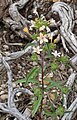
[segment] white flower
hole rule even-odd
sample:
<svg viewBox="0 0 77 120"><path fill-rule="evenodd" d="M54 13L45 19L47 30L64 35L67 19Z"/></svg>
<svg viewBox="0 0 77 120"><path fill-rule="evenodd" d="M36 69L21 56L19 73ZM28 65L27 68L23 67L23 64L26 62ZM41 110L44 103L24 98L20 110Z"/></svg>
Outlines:
<svg viewBox="0 0 77 120"><path fill-rule="evenodd" d="M39 31L43 31L45 28L44 24L43 26L39 28Z"/></svg>
<svg viewBox="0 0 77 120"><path fill-rule="evenodd" d="M35 25L35 21L31 20L31 25L29 29L29 30L33 30L33 28Z"/></svg>
<svg viewBox="0 0 77 120"><path fill-rule="evenodd" d="M43 35L41 32L39 37L36 38L40 41L40 44L43 44L44 42L48 42L48 41L47 37L46 39L47 35Z"/></svg>
<svg viewBox="0 0 77 120"><path fill-rule="evenodd" d="M39 48L41 47L38 46L37 47L33 47L33 52L38 53L36 54L41 54L39 53L43 50Z"/></svg>
<svg viewBox="0 0 77 120"><path fill-rule="evenodd" d="M51 32L50 28L48 26L46 27L47 33Z"/></svg>
<svg viewBox="0 0 77 120"><path fill-rule="evenodd" d="M56 57L60 57L61 53L60 52L58 53L56 49L54 52L51 53Z"/></svg>
<svg viewBox="0 0 77 120"><path fill-rule="evenodd" d="M45 16L42 14L41 13L41 18L42 20L46 20Z"/></svg>
<svg viewBox="0 0 77 120"><path fill-rule="evenodd" d="M47 34L48 38L51 40L52 43L53 36L53 32Z"/></svg>

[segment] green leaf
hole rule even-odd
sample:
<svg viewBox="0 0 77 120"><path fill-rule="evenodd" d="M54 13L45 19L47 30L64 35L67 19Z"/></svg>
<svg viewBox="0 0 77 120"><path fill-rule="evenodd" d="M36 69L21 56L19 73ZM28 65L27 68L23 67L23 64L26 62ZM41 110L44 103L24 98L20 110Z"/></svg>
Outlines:
<svg viewBox="0 0 77 120"><path fill-rule="evenodd" d="M34 34L30 36L33 38L31 39L37 40L38 34Z"/></svg>
<svg viewBox="0 0 77 120"><path fill-rule="evenodd" d="M48 83L49 81L50 83L47 88L48 90L54 87L55 87L59 88L61 85L62 84L61 81L48 80L47 79Z"/></svg>
<svg viewBox="0 0 77 120"><path fill-rule="evenodd" d="M66 65L70 62L69 61L68 56L62 56L58 58L59 61Z"/></svg>
<svg viewBox="0 0 77 120"><path fill-rule="evenodd" d="M38 29L44 25L45 27L48 26L49 23L46 21L40 18L38 18L35 23L35 24L34 28L37 29Z"/></svg>
<svg viewBox="0 0 77 120"><path fill-rule="evenodd" d="M37 44L35 43L28 43L25 47L25 49L29 47L30 46L35 46Z"/></svg>
<svg viewBox="0 0 77 120"><path fill-rule="evenodd" d="M49 48L50 50L54 50L56 48L56 44L52 43L49 43Z"/></svg>
<svg viewBox="0 0 77 120"><path fill-rule="evenodd" d="M51 67L52 71L56 71L58 68L58 64L56 62L52 62L51 65Z"/></svg>
<svg viewBox="0 0 77 120"><path fill-rule="evenodd" d="M64 115L64 107L63 106L59 106L56 111L56 115L59 115L60 117Z"/></svg>
<svg viewBox="0 0 77 120"><path fill-rule="evenodd" d="M29 79L28 82L26 78L23 79L17 80L16 83L27 83L25 84L30 83L34 83L32 84L38 83L38 80L34 79Z"/></svg>
<svg viewBox="0 0 77 120"><path fill-rule="evenodd" d="M39 68L37 66L35 67L31 70L27 76L28 77L26 77L23 79L18 80L17 83L27 83L25 84L30 83L38 83L38 80L35 79L38 74L39 70Z"/></svg>
<svg viewBox="0 0 77 120"><path fill-rule="evenodd" d="M37 61L38 59L37 54L35 53L33 53L31 57L32 61Z"/></svg>
<svg viewBox="0 0 77 120"><path fill-rule="evenodd" d="M45 115L48 117L52 117L53 120L57 120L57 116L56 116L55 112L51 112L47 110L44 110Z"/></svg>
<svg viewBox="0 0 77 120"><path fill-rule="evenodd" d="M42 94L41 91L41 89L39 88L35 88L34 91L34 95L38 97L39 96Z"/></svg>
<svg viewBox="0 0 77 120"><path fill-rule="evenodd" d="M26 80L27 78L27 82L32 79L35 79L38 74L39 70L39 68L37 66L33 68L29 73L29 75L28 73Z"/></svg>
<svg viewBox="0 0 77 120"><path fill-rule="evenodd" d="M40 106L42 98L42 95L40 95L36 101L34 101L32 114L32 117L34 117L34 116L38 110Z"/></svg>
<svg viewBox="0 0 77 120"><path fill-rule="evenodd" d="M16 83L25 83L26 82L26 78L18 80L17 79Z"/></svg>
<svg viewBox="0 0 77 120"><path fill-rule="evenodd" d="M59 86L59 88L63 94L66 94L70 91L68 87L63 86Z"/></svg>

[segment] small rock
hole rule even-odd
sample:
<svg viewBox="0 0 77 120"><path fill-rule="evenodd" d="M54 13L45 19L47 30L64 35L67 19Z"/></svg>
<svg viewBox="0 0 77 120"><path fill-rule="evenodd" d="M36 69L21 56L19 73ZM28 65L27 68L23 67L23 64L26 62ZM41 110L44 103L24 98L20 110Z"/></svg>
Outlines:
<svg viewBox="0 0 77 120"><path fill-rule="evenodd" d="M2 100L6 100L8 97L8 95L6 94L1 95L0 97Z"/></svg>
<svg viewBox="0 0 77 120"><path fill-rule="evenodd" d="M10 49L9 48L9 46L7 45L3 45L3 48L6 50Z"/></svg>
<svg viewBox="0 0 77 120"><path fill-rule="evenodd" d="M2 88L6 88L6 84L2 84L1 86Z"/></svg>
<svg viewBox="0 0 77 120"><path fill-rule="evenodd" d="M18 63L18 68L22 69L21 68L23 67L19 64Z"/></svg>
<svg viewBox="0 0 77 120"><path fill-rule="evenodd" d="M7 52L4 52L7 56L11 53L9 51L5 51Z"/></svg>
<svg viewBox="0 0 77 120"><path fill-rule="evenodd" d="M2 41L2 37L0 37L0 41Z"/></svg>
<svg viewBox="0 0 77 120"><path fill-rule="evenodd" d="M11 39L14 39L14 35L12 33L10 36Z"/></svg>
<svg viewBox="0 0 77 120"><path fill-rule="evenodd" d="M65 69L65 65L63 63L60 67L60 70L64 71Z"/></svg>
<svg viewBox="0 0 77 120"><path fill-rule="evenodd" d="M69 74L70 72L70 75L73 71L73 69L71 67L68 71Z"/></svg>
<svg viewBox="0 0 77 120"><path fill-rule="evenodd" d="M21 88L22 87L22 83L20 83Z"/></svg>
<svg viewBox="0 0 77 120"><path fill-rule="evenodd" d="M12 83L14 89L16 86L15 82Z"/></svg>
<svg viewBox="0 0 77 120"><path fill-rule="evenodd" d="M34 67L36 64L37 66L37 62L33 62Z"/></svg>
<svg viewBox="0 0 77 120"><path fill-rule="evenodd" d="M32 15L28 15L28 19L32 19Z"/></svg>
<svg viewBox="0 0 77 120"><path fill-rule="evenodd" d="M13 119L16 120L17 120L17 118Z"/></svg>
<svg viewBox="0 0 77 120"><path fill-rule="evenodd" d="M9 118L6 118L6 120L9 120Z"/></svg>
<svg viewBox="0 0 77 120"><path fill-rule="evenodd" d="M15 95L19 97L22 93L23 92L19 92Z"/></svg>
<svg viewBox="0 0 77 120"><path fill-rule="evenodd" d="M4 34L8 32L7 31L3 31Z"/></svg>
<svg viewBox="0 0 77 120"><path fill-rule="evenodd" d="M5 93L4 91L1 91L0 94L1 95Z"/></svg>
<svg viewBox="0 0 77 120"><path fill-rule="evenodd" d="M22 67L24 67L26 66L26 64L22 62L21 66L22 64Z"/></svg>
<svg viewBox="0 0 77 120"><path fill-rule="evenodd" d="M2 89L2 87L0 87L0 92Z"/></svg>
<svg viewBox="0 0 77 120"><path fill-rule="evenodd" d="M23 114L23 115L27 115L25 116L29 117L31 116L31 110L28 108L26 108Z"/></svg>

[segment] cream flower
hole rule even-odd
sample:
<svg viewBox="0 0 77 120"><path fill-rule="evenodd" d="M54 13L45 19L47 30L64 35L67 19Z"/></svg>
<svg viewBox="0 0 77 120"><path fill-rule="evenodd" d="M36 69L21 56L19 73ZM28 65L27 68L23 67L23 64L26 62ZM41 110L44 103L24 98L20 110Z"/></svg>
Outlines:
<svg viewBox="0 0 77 120"><path fill-rule="evenodd" d="M45 28L44 24L43 26L39 28L39 31L43 31Z"/></svg>
<svg viewBox="0 0 77 120"><path fill-rule="evenodd" d="M48 26L46 27L47 33L51 32L50 28Z"/></svg>
<svg viewBox="0 0 77 120"><path fill-rule="evenodd" d="M56 57L60 57L61 53L60 52L58 53L56 49L54 52L51 53Z"/></svg>
<svg viewBox="0 0 77 120"><path fill-rule="evenodd" d="M33 47L33 52L38 53L36 54L41 54L39 53L43 50L39 48L41 47L38 46L37 47Z"/></svg>
<svg viewBox="0 0 77 120"><path fill-rule="evenodd" d="M46 20L45 16L42 14L41 13L41 18L42 20Z"/></svg>
<svg viewBox="0 0 77 120"><path fill-rule="evenodd" d="M41 32L39 37L36 38L40 41L40 44L43 44L44 42L48 42L48 41L47 37L46 39L47 35L43 35Z"/></svg>
<svg viewBox="0 0 77 120"><path fill-rule="evenodd" d="M47 34L48 38L51 40L52 43L53 36L53 32Z"/></svg>
<svg viewBox="0 0 77 120"><path fill-rule="evenodd" d="M33 30L33 28L35 25L35 21L31 20L31 25L29 29L29 30Z"/></svg>

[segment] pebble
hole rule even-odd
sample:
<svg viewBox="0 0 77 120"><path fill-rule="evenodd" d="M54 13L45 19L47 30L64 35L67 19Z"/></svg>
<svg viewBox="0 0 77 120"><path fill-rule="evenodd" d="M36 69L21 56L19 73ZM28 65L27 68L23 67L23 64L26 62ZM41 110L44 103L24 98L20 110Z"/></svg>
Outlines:
<svg viewBox="0 0 77 120"><path fill-rule="evenodd" d="M2 88L6 88L6 84L2 84L1 86Z"/></svg>
<svg viewBox="0 0 77 120"><path fill-rule="evenodd" d="M0 87L0 92L2 89L2 87Z"/></svg>
<svg viewBox="0 0 77 120"><path fill-rule="evenodd" d="M19 92L15 95L19 97L22 93L23 92Z"/></svg>
<svg viewBox="0 0 77 120"><path fill-rule="evenodd" d="M24 67L26 66L26 64L22 62L21 66L22 64L22 67Z"/></svg>
<svg viewBox="0 0 77 120"><path fill-rule="evenodd" d="M4 91L1 91L0 94L1 95L5 93Z"/></svg>
<svg viewBox="0 0 77 120"><path fill-rule="evenodd" d="M11 53L9 51L5 51L7 52L4 52L7 56Z"/></svg>
<svg viewBox="0 0 77 120"><path fill-rule="evenodd" d="M65 65L63 63L60 67L60 70L64 71L65 69Z"/></svg>
<svg viewBox="0 0 77 120"><path fill-rule="evenodd" d="M18 84L22 87L22 83Z"/></svg>
<svg viewBox="0 0 77 120"><path fill-rule="evenodd" d="M9 48L9 46L7 45L3 45L4 50L8 50Z"/></svg>
<svg viewBox="0 0 77 120"><path fill-rule="evenodd" d="M13 82L12 84L14 89L16 86L16 84Z"/></svg>
<svg viewBox="0 0 77 120"><path fill-rule="evenodd" d="M28 15L28 19L32 19L32 15Z"/></svg>
<svg viewBox="0 0 77 120"><path fill-rule="evenodd" d="M7 31L3 31L4 34L8 32Z"/></svg>
<svg viewBox="0 0 77 120"><path fill-rule="evenodd" d="M37 62L33 62L34 67L36 64L37 66Z"/></svg>
<svg viewBox="0 0 77 120"><path fill-rule="evenodd" d="M6 118L6 120L9 120L9 118Z"/></svg>
<svg viewBox="0 0 77 120"><path fill-rule="evenodd" d="M2 41L2 37L0 37L0 41Z"/></svg>
<svg viewBox="0 0 77 120"><path fill-rule="evenodd" d="M19 64L18 63L18 68L22 69L21 68L23 67Z"/></svg>
<svg viewBox="0 0 77 120"><path fill-rule="evenodd" d="M71 67L68 71L69 74L70 72L70 75L73 71L73 69Z"/></svg>
<svg viewBox="0 0 77 120"><path fill-rule="evenodd" d="M6 94L1 95L0 97L2 100L6 100L8 97L8 95Z"/></svg>
<svg viewBox="0 0 77 120"><path fill-rule="evenodd" d="M14 35L12 33L10 36L11 39L14 39Z"/></svg>

